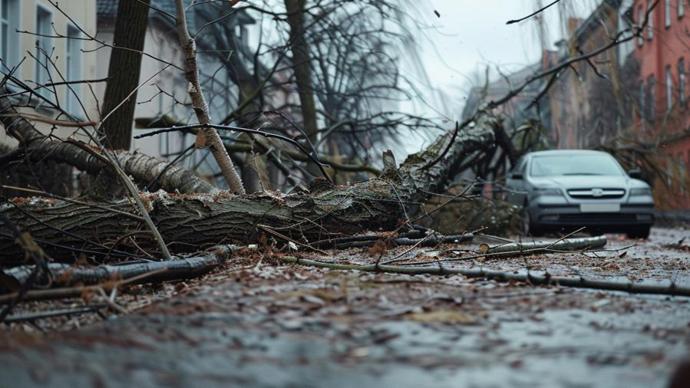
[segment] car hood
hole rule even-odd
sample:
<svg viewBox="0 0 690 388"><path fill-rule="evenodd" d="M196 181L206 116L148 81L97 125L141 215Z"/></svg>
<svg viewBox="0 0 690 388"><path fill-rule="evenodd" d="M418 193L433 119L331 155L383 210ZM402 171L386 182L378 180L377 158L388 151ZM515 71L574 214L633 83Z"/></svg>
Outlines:
<svg viewBox="0 0 690 388"><path fill-rule="evenodd" d="M593 188L628 188L629 184L630 178L626 176L604 176L585 175L581 176L564 176L544 177L532 178L531 180L534 185L540 187L551 187L556 186L564 189Z"/></svg>

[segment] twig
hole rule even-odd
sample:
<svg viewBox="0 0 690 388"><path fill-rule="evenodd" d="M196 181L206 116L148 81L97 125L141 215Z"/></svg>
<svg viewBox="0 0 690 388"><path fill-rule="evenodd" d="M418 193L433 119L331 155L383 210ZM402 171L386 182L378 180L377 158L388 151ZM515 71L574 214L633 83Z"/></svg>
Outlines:
<svg viewBox="0 0 690 388"><path fill-rule="evenodd" d="M511 24L518 23L537 15L538 14L542 12L561 1L562 0L556 0L551 3L545 6L526 16L518 19L512 19L507 21L506 24L510 25Z"/></svg>
<svg viewBox="0 0 690 388"><path fill-rule="evenodd" d="M328 255L328 253L320 249L314 247L308 244L302 243L276 231L272 228L266 225L257 224L257 228L264 230L264 231L286 241L291 242L298 245L325 255Z"/></svg>

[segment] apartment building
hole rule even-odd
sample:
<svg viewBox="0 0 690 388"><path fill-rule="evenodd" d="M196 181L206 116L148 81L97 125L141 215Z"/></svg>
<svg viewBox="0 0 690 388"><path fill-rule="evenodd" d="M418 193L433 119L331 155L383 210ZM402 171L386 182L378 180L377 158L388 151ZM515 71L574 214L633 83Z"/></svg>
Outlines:
<svg viewBox="0 0 690 388"><path fill-rule="evenodd" d="M97 43L90 39L96 34L96 0L70 1L52 2L48 0L0 0L0 71L6 74L14 70L13 75L33 88L39 94L73 115L75 119L98 118L95 101L91 98L86 98L88 92L86 84L74 83L65 85L65 81L94 80L96 72L96 54L89 52L97 48ZM55 116L58 112L45 103L38 103L37 112L47 116ZM0 142L8 142L6 135L0 133ZM67 135L67 130L62 130L63 134Z"/></svg>
<svg viewBox="0 0 690 388"><path fill-rule="evenodd" d="M686 0L662 0L653 8L654 0L635 0L627 12L636 23L641 24L648 19L644 33L637 41L632 56L639 64L638 94L640 110L637 118L640 136L656 143L661 154L665 155L665 164L667 179L664 185L657 185L657 188L671 208L690 208L690 180L688 176L690 163L690 110L688 106L688 95L687 74L690 69L690 46L688 46L688 31L690 31L690 2Z"/></svg>

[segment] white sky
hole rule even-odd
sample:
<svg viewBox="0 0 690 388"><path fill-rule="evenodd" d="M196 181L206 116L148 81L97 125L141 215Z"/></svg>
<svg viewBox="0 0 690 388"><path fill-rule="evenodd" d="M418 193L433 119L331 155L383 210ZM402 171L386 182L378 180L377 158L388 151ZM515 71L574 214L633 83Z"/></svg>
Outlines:
<svg viewBox="0 0 690 388"><path fill-rule="evenodd" d="M529 15L542 5L548 5L552 0L465 0L426 0L417 3L418 21L429 26L418 39L422 60L429 79L441 96L428 96L410 102L414 112L436 117L448 126L460 117L473 75L481 74L483 79L484 70L488 64L492 69L498 66L504 72L514 71L539 60L541 52L537 23L532 19L507 26L506 21ZM554 49L553 44L563 36L562 15L586 17L601 0L562 0L559 4L550 8L542 14L545 19L547 48ZM412 135L403 139L403 153L418 151L426 141L425 136ZM415 77L412 71L406 71L403 66L403 72L409 76ZM434 15L434 10L439 11L440 17Z"/></svg>
<svg viewBox="0 0 690 388"><path fill-rule="evenodd" d="M420 45L423 51L422 57L429 77L433 84L451 98L446 113L459 112L452 119L457 119L462 108L470 78L479 72L482 76L487 65L493 68L498 66L504 71L513 71L539 60L541 50L536 23L530 19L522 23L507 25L506 21L526 16L538 8L539 0L426 0L428 8L420 7L419 12L429 12L429 17L422 18L434 27L425 30ZM546 20L548 48L553 48L553 43L562 36L558 6L570 15L586 15L598 1L594 0L562 0L562 5L553 6L543 14ZM541 0L542 5L550 4L551 0ZM440 13L440 18L433 14L434 9ZM443 111L443 107L433 107Z"/></svg>

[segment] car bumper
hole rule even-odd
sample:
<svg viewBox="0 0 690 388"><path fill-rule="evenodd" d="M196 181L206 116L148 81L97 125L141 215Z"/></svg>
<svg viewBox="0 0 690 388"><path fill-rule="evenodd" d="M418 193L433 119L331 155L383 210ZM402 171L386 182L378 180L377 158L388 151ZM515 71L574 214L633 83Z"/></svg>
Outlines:
<svg viewBox="0 0 690 388"><path fill-rule="evenodd" d="M638 205L620 204L620 211L616 212L581 212L579 204L552 206L540 204L529 208L530 214L533 224L544 228L575 227L584 226L610 230L621 229L638 226L651 226L654 222L654 205Z"/></svg>

